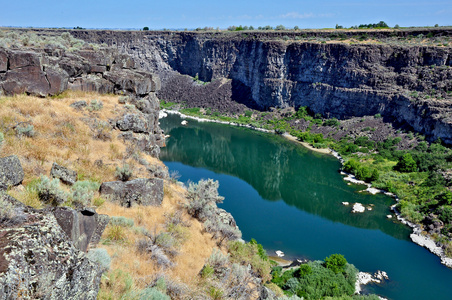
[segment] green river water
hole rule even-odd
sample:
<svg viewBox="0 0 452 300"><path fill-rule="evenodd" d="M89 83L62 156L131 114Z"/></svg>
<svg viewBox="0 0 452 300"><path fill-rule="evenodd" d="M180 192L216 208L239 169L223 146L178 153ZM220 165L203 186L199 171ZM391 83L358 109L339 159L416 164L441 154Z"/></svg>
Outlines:
<svg viewBox="0 0 452 300"><path fill-rule="evenodd" d="M255 238L273 256L275 250L283 251L287 259L298 258L321 260L333 253L341 253L361 271L370 272L381 270L388 272L390 280L380 285L374 284L366 286L365 292L374 293L390 299L452 299L452 270L440 264L439 258L409 240L411 229L396 220L387 218L394 200L381 194L371 195L360 192L364 186L348 185L338 171L340 167L339 161L332 156L315 153L280 136L214 123L205 123L188 120L188 126L181 126L181 117L171 115L160 120L162 129L169 135L166 148L162 148L161 158L171 171L178 171L183 182L212 178L220 182L219 194L226 198L220 206L233 215L246 241ZM342 202L361 203L367 206L372 205L372 209L362 214L351 214L351 206L343 206Z"/></svg>

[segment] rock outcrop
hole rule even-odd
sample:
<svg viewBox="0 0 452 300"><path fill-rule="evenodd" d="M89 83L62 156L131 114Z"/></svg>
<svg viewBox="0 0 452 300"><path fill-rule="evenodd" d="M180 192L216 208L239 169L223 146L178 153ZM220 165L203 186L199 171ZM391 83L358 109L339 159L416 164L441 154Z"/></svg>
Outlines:
<svg viewBox="0 0 452 300"><path fill-rule="evenodd" d="M14 213L8 225L0 224L0 299L82 299L96 299L103 269L96 263L89 260L83 251L76 248L61 227L57 219L50 210L37 210L26 206L4 193L0 192L0 198L14 206Z"/></svg>
<svg viewBox="0 0 452 300"><path fill-rule="evenodd" d="M24 172L21 164L19 158L15 155L6 157L0 158L0 191L2 186L6 188L10 186L15 186L21 184L24 177Z"/></svg>
<svg viewBox="0 0 452 300"><path fill-rule="evenodd" d="M76 172L65 167L61 166L56 163L53 163L50 173L51 177L60 179L63 183L70 185L72 185L76 182L77 178L77 172Z"/></svg>
<svg viewBox="0 0 452 300"><path fill-rule="evenodd" d="M66 207L58 207L53 209L53 213L57 221L61 228L71 240L74 247L84 252L94 248L100 240L102 234L109 221L109 217L106 215L98 215L95 210L86 208L84 209L76 210Z"/></svg>
<svg viewBox="0 0 452 300"><path fill-rule="evenodd" d="M164 137L158 125L159 102L154 93L160 89L160 81L157 76L149 72L137 69L134 60L128 55L119 53L116 49L108 48L95 49L89 48L70 52L60 49L56 49L49 46L49 48L20 50L12 49L0 49L0 94L10 95L25 93L40 96L56 95L68 89L102 93L114 93L124 95L143 112L142 120L132 115L126 115L122 121L118 121L118 129L128 131L146 133L146 147L142 147L154 155L158 157L160 147L164 145ZM80 108L87 103L78 103L75 108Z"/></svg>
<svg viewBox="0 0 452 300"><path fill-rule="evenodd" d="M163 180L159 178L154 178L148 179L140 178L124 182L121 181L107 182L102 183L100 189L100 193L104 196L108 197L110 201L118 202L121 206L130 207L138 204L141 205L150 205L157 206L161 204L163 200Z"/></svg>

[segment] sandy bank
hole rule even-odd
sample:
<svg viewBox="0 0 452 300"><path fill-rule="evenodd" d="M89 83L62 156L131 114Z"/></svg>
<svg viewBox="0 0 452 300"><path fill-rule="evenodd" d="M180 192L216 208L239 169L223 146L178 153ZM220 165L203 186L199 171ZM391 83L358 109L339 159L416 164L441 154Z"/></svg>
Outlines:
<svg viewBox="0 0 452 300"><path fill-rule="evenodd" d="M195 120L199 122L208 122L217 123L235 126L248 128L250 129L268 133L277 133L273 130L269 130L256 127L247 124L243 124L232 122L217 120L209 119L186 115L178 111L163 109L158 117L163 118L167 116L167 114L177 114L183 118ZM327 154L332 154L331 150L327 148L320 149L312 147L309 143L299 141L297 138L289 134L285 133L282 136L301 145L310 150L318 153Z"/></svg>

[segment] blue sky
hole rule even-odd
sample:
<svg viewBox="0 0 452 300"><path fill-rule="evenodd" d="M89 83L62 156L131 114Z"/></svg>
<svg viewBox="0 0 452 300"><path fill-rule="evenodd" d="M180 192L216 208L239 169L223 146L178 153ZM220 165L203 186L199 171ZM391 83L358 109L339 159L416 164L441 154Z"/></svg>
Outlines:
<svg viewBox="0 0 452 300"><path fill-rule="evenodd" d="M125 1L111 0L0 0L0 26L43 27L74 27L78 26L86 28L142 28L146 26L152 29L172 28L177 29L203 27L226 28L231 25L275 26L281 24L287 27L314 28L330 28L338 24L348 27L361 24L376 23L382 20L390 25L415 26L452 25L452 1L432 1L406 0L400 1L378 0L348 0L336 1L328 0L308 1L228 0L219 2L192 0L166 0L154 1L132 0Z"/></svg>

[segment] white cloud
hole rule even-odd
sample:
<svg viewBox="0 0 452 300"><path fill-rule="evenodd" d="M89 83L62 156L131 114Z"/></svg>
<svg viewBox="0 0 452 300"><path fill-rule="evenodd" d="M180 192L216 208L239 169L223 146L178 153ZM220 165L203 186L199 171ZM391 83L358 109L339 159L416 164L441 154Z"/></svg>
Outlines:
<svg viewBox="0 0 452 300"><path fill-rule="evenodd" d="M284 14L277 17L277 18L292 19L301 19L312 18L316 16L312 13L305 13L301 14L297 12L290 12L285 14Z"/></svg>

